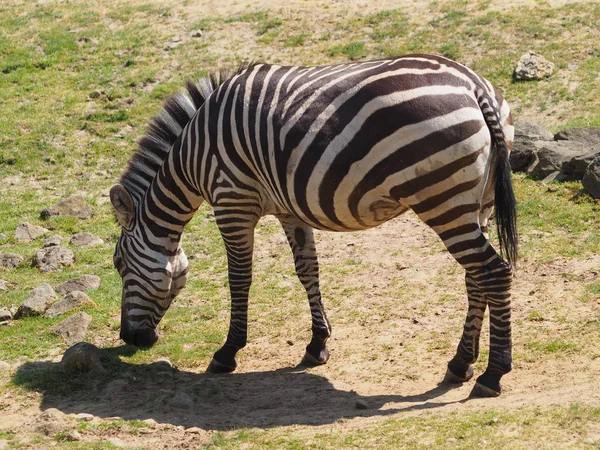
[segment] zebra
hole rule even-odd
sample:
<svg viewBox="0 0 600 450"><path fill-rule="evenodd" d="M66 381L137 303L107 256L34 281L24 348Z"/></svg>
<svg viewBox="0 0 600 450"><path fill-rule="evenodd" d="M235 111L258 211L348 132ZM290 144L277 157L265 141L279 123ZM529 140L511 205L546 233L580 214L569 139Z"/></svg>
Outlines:
<svg viewBox="0 0 600 450"><path fill-rule="evenodd" d="M231 76L220 73L187 84L187 95L179 93L168 99L161 114L153 119L110 196L121 231L114 253L114 264L123 279L120 336L126 343L151 347L158 338L157 325L188 278L188 262L181 244L183 230L203 201L210 205L226 248L231 306L229 330L224 345L215 353L207 370L216 374L237 369L236 353L246 345L248 296L251 283L254 229L262 215L277 216L292 250L297 275L307 294L311 314L312 336L301 363L304 367L325 364L330 357L326 344L332 330L323 305L313 229L342 232L372 228L411 209L436 232L456 261L465 269L468 310L455 356L449 361L444 381L462 383L474 377L473 363L478 359L480 334L486 307L490 313L490 347L488 367L477 379L471 395L496 396L501 394L500 378L512 370L510 286L517 253L516 202L511 181L509 159L514 131L509 105L491 83L463 65L438 55L414 54L394 58L313 67L246 64ZM500 255L491 245L487 231L493 209L499 238Z"/></svg>

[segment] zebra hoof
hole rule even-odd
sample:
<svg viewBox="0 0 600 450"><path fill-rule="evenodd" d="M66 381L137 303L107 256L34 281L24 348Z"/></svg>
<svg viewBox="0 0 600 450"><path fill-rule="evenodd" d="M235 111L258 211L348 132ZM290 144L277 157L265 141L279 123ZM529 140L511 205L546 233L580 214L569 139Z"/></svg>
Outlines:
<svg viewBox="0 0 600 450"><path fill-rule="evenodd" d="M325 364L329 359L329 352L325 347L320 353L319 358L316 358L307 351L304 356L300 363L300 366L309 367L314 367Z"/></svg>
<svg viewBox="0 0 600 450"><path fill-rule="evenodd" d="M469 398L491 398L498 397L502 391L497 391L486 386L478 382L477 381L471 392Z"/></svg>
<svg viewBox="0 0 600 450"><path fill-rule="evenodd" d="M467 382L472 379L474 375L474 371L473 366L469 365L463 377L454 374L448 366L443 382L455 384L456 383L462 383Z"/></svg>
<svg viewBox="0 0 600 450"><path fill-rule="evenodd" d="M234 365L229 365L221 363L215 359L213 358L208 367L206 370L206 372L217 374L218 373L229 373L233 372L236 368L237 364L234 359Z"/></svg>

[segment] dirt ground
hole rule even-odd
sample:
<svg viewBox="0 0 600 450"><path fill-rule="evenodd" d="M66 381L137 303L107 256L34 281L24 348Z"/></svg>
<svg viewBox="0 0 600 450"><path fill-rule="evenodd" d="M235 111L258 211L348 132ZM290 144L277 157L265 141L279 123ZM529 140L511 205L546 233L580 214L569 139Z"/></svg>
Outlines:
<svg viewBox="0 0 600 450"><path fill-rule="evenodd" d="M410 212L371 231L343 234L317 233L317 243L322 271L322 290L334 333L329 345L331 359L327 365L309 370L297 368L307 342L309 315L305 307L306 331L297 334L294 327L275 330L262 337L251 331L250 345L239 354L240 366L235 373L227 375L204 374L204 367L182 370L150 366L137 368L121 362L115 367L116 381L135 380L125 386L114 381L98 387L101 397L91 400L84 395L46 396L34 391L24 391L23 395L0 398L0 430L20 429L19 435L53 434L76 426L74 414L93 414L92 425L114 418L156 421L135 433L117 428L99 427L83 435L86 441L118 436L127 447L162 448L192 448L211 442L215 433L243 427L266 428L300 425L313 425L313 432L367 427L384 419L453 411L516 410L525 407L570 404L600 404L600 353L594 343L578 343L580 351L566 352L559 356L530 345L533 340L571 339L578 328L573 326L600 318L600 300L581 301L585 283L597 279L600 255L546 262L541 256L527 256L521 260L513 285L513 306L515 367L503 380L503 394L498 399L468 399L473 382L458 386L439 385L461 332L466 309L466 297L462 270L445 250L434 233ZM320 7L321 3L313 0L262 1L258 0L220 1L190 1L181 11L198 11L215 16L261 8L300 10ZM366 1L330 0L329 8L340 6L365 11L401 7L415 15L421 14L430 1ZM274 249L282 245L282 234L257 233L255 274L268 272ZM168 401L175 391L187 391L196 400L193 409ZM484 370L489 326L486 321L482 338L483 362L476 365L476 375ZM61 358L58 354L50 361L26 364L18 370L52 367ZM492 1L490 8L503 9L536 1ZM545 239L542 232L522 236L524 241ZM306 302L295 285L293 302ZM600 427L587 435L599 442ZM365 401L368 409L356 409L358 399ZM298 283L295 279L271 280L276 283ZM145 371L146 377L135 383L139 371ZM566 1L549 1L553 7ZM345 272L338 268L351 267Z"/></svg>

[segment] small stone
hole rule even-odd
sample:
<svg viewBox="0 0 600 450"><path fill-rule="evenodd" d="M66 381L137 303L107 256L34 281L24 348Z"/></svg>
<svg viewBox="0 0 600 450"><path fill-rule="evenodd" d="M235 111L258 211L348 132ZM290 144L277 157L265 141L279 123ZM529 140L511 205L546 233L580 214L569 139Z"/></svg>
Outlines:
<svg viewBox="0 0 600 450"><path fill-rule="evenodd" d="M542 56L532 51L530 51L521 56L518 62L513 74L514 79L518 81L524 81L541 80L552 75L554 68L554 64L546 59Z"/></svg>
<svg viewBox="0 0 600 450"><path fill-rule="evenodd" d="M126 380L121 379L117 379L112 381L105 386L104 393L105 395L109 396L122 393L127 391L130 387L130 383Z"/></svg>
<svg viewBox="0 0 600 450"><path fill-rule="evenodd" d="M192 427L185 429L185 433L192 434L203 434L204 432L205 431L198 427Z"/></svg>
<svg viewBox="0 0 600 450"><path fill-rule="evenodd" d="M363 410L365 410L369 408L369 406L367 402L365 400L361 399L357 399L355 403L355 405L356 409Z"/></svg>
<svg viewBox="0 0 600 450"><path fill-rule="evenodd" d="M193 30L190 32L190 36L193 37L197 38L202 37L202 31L200 30Z"/></svg>
<svg viewBox="0 0 600 450"><path fill-rule="evenodd" d="M5 291L8 290L7 282L4 280L0 280L0 290L1 290Z"/></svg>
<svg viewBox="0 0 600 450"><path fill-rule="evenodd" d="M10 310L4 308L0 308L0 323L10 321L12 318L12 314L10 311Z"/></svg>
<svg viewBox="0 0 600 450"><path fill-rule="evenodd" d="M147 424L150 428L154 428L158 425L157 424L156 420L150 418L148 419L144 419L143 422Z"/></svg>
<svg viewBox="0 0 600 450"><path fill-rule="evenodd" d="M0 359L0 372L7 371L9 371L11 368L10 364L9 364L4 361L1 361Z"/></svg>
<svg viewBox="0 0 600 450"><path fill-rule="evenodd" d="M413 324L418 324L419 322L419 320L415 317L414 317L411 319Z"/></svg>
<svg viewBox="0 0 600 450"><path fill-rule="evenodd" d="M32 290L32 291L24 302L19 307L13 318L18 319L25 317L39 315L43 314L46 310L56 299L57 295L53 288L49 284L45 283Z"/></svg>
<svg viewBox="0 0 600 450"><path fill-rule="evenodd" d="M176 391L172 397L167 400L168 405L173 408L180 409L190 409L194 408L195 404L193 399L187 394L180 391Z"/></svg>
<svg viewBox="0 0 600 450"><path fill-rule="evenodd" d="M73 235L70 241L70 244L79 247L87 247L100 245L105 244L103 240L95 236L91 233L87 232L80 232L82 233L77 233Z"/></svg>
<svg viewBox="0 0 600 450"><path fill-rule="evenodd" d="M2 233L0 233L0 241L2 241L6 239L6 235Z"/></svg>
<svg viewBox="0 0 600 450"><path fill-rule="evenodd" d="M123 441L121 439L115 437L113 438L109 438L105 441L116 447L125 447L125 445Z"/></svg>
<svg viewBox="0 0 600 450"><path fill-rule="evenodd" d="M46 248L37 252L34 258L33 264L43 273L54 271L61 269L64 267L73 265L76 260L72 251L66 248L59 246L55 246Z"/></svg>
<svg viewBox="0 0 600 450"><path fill-rule="evenodd" d="M82 436L78 431L74 430L67 430L64 434L63 436L66 441L75 442L81 441L82 440Z"/></svg>
<svg viewBox="0 0 600 450"><path fill-rule="evenodd" d="M92 319L88 314L81 312L65 319L51 329L52 333L60 336L69 344L71 344L82 340Z"/></svg>
<svg viewBox="0 0 600 450"><path fill-rule="evenodd" d="M94 419L94 415L87 413L79 413L75 415L75 417L76 419L88 422L93 420Z"/></svg>
<svg viewBox="0 0 600 450"><path fill-rule="evenodd" d="M289 346L293 346L294 345L294 341L288 339L286 342Z"/></svg>
<svg viewBox="0 0 600 450"><path fill-rule="evenodd" d="M542 181L543 184L548 184L555 181L562 181L566 179L567 177L560 171L554 171L545 177Z"/></svg>
<svg viewBox="0 0 600 450"><path fill-rule="evenodd" d="M79 291L73 291L69 293L61 300L52 305L45 313L45 317L53 318L70 311L83 307L96 307L95 303L83 292Z"/></svg>
<svg viewBox="0 0 600 450"><path fill-rule="evenodd" d="M92 215L92 210L85 200L82 196L73 196L59 202L50 208L43 210L41 214L41 218L48 218L54 216L65 216L74 217L80 219L89 219Z"/></svg>
<svg viewBox="0 0 600 450"><path fill-rule="evenodd" d="M46 248L54 246L60 246L63 240L63 238L59 235L52 235L52 236L44 240L44 242L43 247Z"/></svg>
<svg viewBox="0 0 600 450"><path fill-rule="evenodd" d="M92 344L84 342L79 342L66 350L61 360L60 365L64 370L82 372L88 372L93 370L102 371L104 370L101 360L102 354L98 348Z"/></svg>
<svg viewBox="0 0 600 450"><path fill-rule="evenodd" d="M30 242L42 235L49 232L49 230L45 228L38 226L25 222L20 222L15 231L15 235L16 239L22 242Z"/></svg>
<svg viewBox="0 0 600 450"><path fill-rule="evenodd" d="M77 278L62 284L57 287L57 291L63 295L73 291L86 291L94 289L98 289L100 286L100 278L95 275L84 275Z"/></svg>
<svg viewBox="0 0 600 450"><path fill-rule="evenodd" d="M23 256L17 254L11 253L7 253L5 254L0 254L0 267L11 269L18 267L24 259Z"/></svg>
<svg viewBox="0 0 600 450"><path fill-rule="evenodd" d="M447 442L452 443L458 442L457 441L457 439L455 438L449 438L448 437Z"/></svg>

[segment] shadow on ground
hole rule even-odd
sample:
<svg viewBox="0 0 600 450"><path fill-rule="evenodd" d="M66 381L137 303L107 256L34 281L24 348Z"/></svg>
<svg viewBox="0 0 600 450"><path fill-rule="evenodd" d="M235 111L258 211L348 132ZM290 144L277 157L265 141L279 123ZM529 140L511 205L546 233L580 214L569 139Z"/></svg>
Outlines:
<svg viewBox="0 0 600 450"><path fill-rule="evenodd" d="M13 378L15 384L42 394L41 409L56 408L65 413L90 413L101 418L118 417L128 420L140 420L151 418L159 422L211 430L227 430L244 427L270 427L290 425L319 425L328 424L342 418L385 416L404 411L429 409L444 406L453 402L438 402L432 401L452 389L455 385L439 385L419 395L408 396L392 395L359 396L356 392L337 389L325 378L301 368L287 368L266 372L238 373L220 375L182 371L160 362L151 364L131 364L121 361L120 355L130 355L137 350L129 346L102 349L105 372L80 374L65 372L58 363L46 362L27 363L19 367ZM402 409L382 408L389 403L402 403ZM357 399L365 402L368 409L357 409Z"/></svg>

